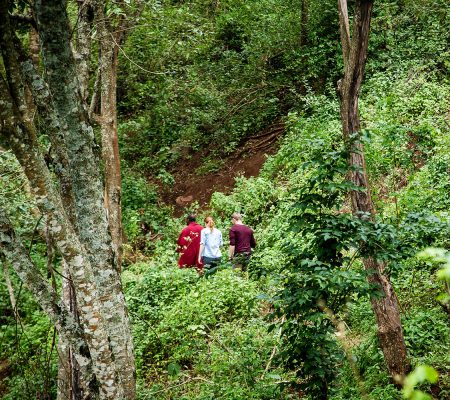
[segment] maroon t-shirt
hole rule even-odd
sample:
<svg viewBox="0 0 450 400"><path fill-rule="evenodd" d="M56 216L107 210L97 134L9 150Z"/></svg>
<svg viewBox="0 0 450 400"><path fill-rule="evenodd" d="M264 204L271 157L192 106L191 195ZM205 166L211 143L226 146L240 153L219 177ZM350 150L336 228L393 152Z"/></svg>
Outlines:
<svg viewBox="0 0 450 400"><path fill-rule="evenodd" d="M236 224L231 227L229 233L230 245L235 247L235 253L251 252L251 248L253 248L256 246L256 242L254 238L253 231L252 229L245 225Z"/></svg>

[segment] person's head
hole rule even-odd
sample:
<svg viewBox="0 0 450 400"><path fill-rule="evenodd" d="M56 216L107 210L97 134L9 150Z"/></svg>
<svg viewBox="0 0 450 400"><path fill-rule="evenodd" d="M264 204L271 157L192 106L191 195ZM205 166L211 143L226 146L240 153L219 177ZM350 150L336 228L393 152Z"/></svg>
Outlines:
<svg viewBox="0 0 450 400"><path fill-rule="evenodd" d="M233 213L231 217L232 221L233 224L240 223L242 223L242 217L240 213L236 212L234 213Z"/></svg>
<svg viewBox="0 0 450 400"><path fill-rule="evenodd" d="M188 215L187 218L187 223L189 224L196 221L196 215L192 213Z"/></svg>
<svg viewBox="0 0 450 400"><path fill-rule="evenodd" d="M209 229L213 230L215 226L215 223L212 217L211 216L207 216L204 220L205 224L205 226L211 228Z"/></svg>

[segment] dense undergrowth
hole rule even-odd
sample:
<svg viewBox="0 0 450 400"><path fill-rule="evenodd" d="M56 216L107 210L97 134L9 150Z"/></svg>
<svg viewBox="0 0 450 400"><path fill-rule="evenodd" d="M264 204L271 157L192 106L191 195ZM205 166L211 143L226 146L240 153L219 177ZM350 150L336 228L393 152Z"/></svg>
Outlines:
<svg viewBox="0 0 450 400"><path fill-rule="evenodd" d="M402 397L388 376L377 341L376 326L368 297L377 292L366 284L360 256L374 253L388 262L388 271L399 299L406 343L412 365L431 364L440 374L437 384L421 387L439 400L450 397L448 315L439 297L446 289L437 276L438 264L415 256L428 246L450 249L450 136L448 126L448 53L444 39L448 8L443 1L382 1L375 4L368 64L360 105L368 172L377 213L374 224L361 224L349 214L345 161L335 84L341 73L335 1L311 2L308 44L300 46L299 0L282 2L271 0L242 2L231 0L218 2L155 2L145 13L126 44L119 81L121 149L123 160L123 213L126 237L123 284L132 321L138 374L138 399L317 399L325 381L330 399L343 400L366 398L392 400ZM167 166L209 145L213 152L234 150L245 137L282 117L287 127L277 154L269 158L257 178L238 178L232 194L214 193L209 210L198 210L200 218L210 212L226 236L231 212L242 211L246 223L255 229L258 245L246 275L233 271L225 262L215 275L199 277L193 270L178 270L174 243L183 221L172 217L171 208L160 201L156 186L149 185L147 177L169 184L173 181ZM57 361L54 330L13 274L21 322L16 324L5 285L0 285L2 375L5 399L55 398ZM2 151L0 161L7 171L0 182L3 197L16 212L15 223L28 243L31 256L47 274L45 246L33 228L43 225L23 189L26 185L9 153ZM322 299L346 325L346 341L360 375L356 377L330 320L317 306L317 299Z"/></svg>
<svg viewBox="0 0 450 400"><path fill-rule="evenodd" d="M231 196L215 192L208 212L216 217L219 227L226 230L230 213L236 210L243 212L247 223L256 229L258 247L251 261L249 281L226 268L209 278L198 278L194 272L175 270L174 239L159 247L149 263L132 266L124 275L132 313L136 312L137 343L141 360L142 383L153 383L150 387L142 390L143 396L159 398L288 398L311 390L311 379L320 363L315 359L313 368L298 381L278 356L282 348L289 348L289 343L280 342L280 326L276 324L271 332L267 332L268 316L280 289L293 279L301 279L295 296L304 303L315 299L314 285L306 287L303 282L320 277L331 297L344 290L344 297L334 299L335 309L348 325L348 339L361 374L361 383L371 398L396 399L400 394L388 377L377 341L376 328L359 261L338 274L327 275L327 269L297 271L295 267L305 261L305 250L313 238L324 234L318 216L305 221L313 228L292 229L305 194L311 194L310 181L324 165L335 165L341 141L337 102L324 96L310 95L305 101L309 109L290 114L287 120L288 132L277 155L268 159L258 178L239 178ZM380 95L364 96L361 111L364 117L367 155L374 197L378 208L377 225L371 228L353 227L350 231L342 222L334 223L333 217L349 210L344 196L338 210L329 214L334 231L325 226L331 236L339 233L341 246L345 241L343 235L349 235L347 240L358 241L357 234L372 234L380 256L389 260L389 272L400 302L406 342L413 365L431 364L441 373L441 379L432 391L437 399L448 396L448 317L437 299L445 287L436 277L437 265L418 260L415 254L428 245L448 248L450 228L447 201L449 190L448 151L445 116L446 92L432 74L421 74L412 79L405 72L387 87L385 77L368 79L365 92ZM319 366L331 374L330 398L340 399L361 398L357 383L331 328L321 337L313 330L310 336L305 332L303 345L313 348L312 336L318 338L318 347L330 346L325 365ZM151 327L152 299L160 299L158 309L162 314ZM280 389L279 383L298 382L309 382L304 389ZM161 280L168 285L162 299L159 290ZM420 103L421 118L411 106L413 102ZM417 88L413 93L409 92L407 82ZM435 92L431 100L428 94L431 87ZM331 181L339 183L335 175ZM319 163L310 163L319 157ZM301 348L303 342L294 345Z"/></svg>

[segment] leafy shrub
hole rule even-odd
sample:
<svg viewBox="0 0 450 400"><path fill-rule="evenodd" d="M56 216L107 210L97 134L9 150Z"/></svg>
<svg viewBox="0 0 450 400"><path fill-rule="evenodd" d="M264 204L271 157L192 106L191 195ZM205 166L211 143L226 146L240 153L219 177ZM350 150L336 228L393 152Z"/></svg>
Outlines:
<svg viewBox="0 0 450 400"><path fill-rule="evenodd" d="M442 310L434 308L427 310L417 308L410 310L403 320L403 324L405 341L412 356L417 357L421 357L430 352L430 349L435 348L444 353L448 353L450 340L448 325L442 315Z"/></svg>
<svg viewBox="0 0 450 400"><path fill-rule="evenodd" d="M142 276L129 271L125 274L124 282L128 304L134 321L134 332L139 338L136 345L139 369L152 362L154 366L165 367L169 361L178 363L182 365L193 362L199 350L204 348L206 335L224 323L249 318L257 313L256 300L257 290L255 284L240 277L232 270L221 270L209 279L198 279L197 273L193 269L163 268L156 267L143 271Z"/></svg>
<svg viewBox="0 0 450 400"><path fill-rule="evenodd" d="M450 206L450 200L448 194L450 191L450 155L435 155L414 177L412 181L399 197L399 203L402 210L413 212L417 212L426 209L432 211L447 211Z"/></svg>

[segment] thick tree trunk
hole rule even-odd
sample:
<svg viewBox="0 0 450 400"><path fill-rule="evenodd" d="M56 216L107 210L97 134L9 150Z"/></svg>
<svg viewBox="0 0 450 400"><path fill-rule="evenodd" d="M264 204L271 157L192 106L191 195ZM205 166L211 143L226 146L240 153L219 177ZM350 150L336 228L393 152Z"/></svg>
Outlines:
<svg viewBox="0 0 450 400"><path fill-rule="evenodd" d="M361 191L351 191L352 212L361 218L373 218L375 212L371 197L365 162L363 144L354 137L360 133L360 122L358 112L358 103L359 93L363 77L367 53L370 24L373 0L356 0L352 39L349 36L347 7L345 0L338 0L341 29L341 37L344 59L345 71L344 76L339 85L339 91L341 103L340 109L344 138L352 147L349 163L352 167L358 167L351 171L351 179L354 184L365 189ZM379 341L389 372L393 378L403 377L409 370L406 347L403 335L397 298L390 282L384 273L384 264L373 257L363 259L364 267L370 274L368 279L370 283L377 284L382 294L381 298L371 300L371 304L377 320Z"/></svg>
<svg viewBox="0 0 450 400"><path fill-rule="evenodd" d="M114 355L116 371L116 380L126 399L134 397L135 385L133 348L128 315L125 305L119 276L110 237L102 195L103 187L99 172L98 161L92 150L94 146L92 129L88 124L87 114L81 102L77 77L70 45L67 17L64 6L50 1L36 1L36 12L41 39L43 56L56 110L70 132L65 138L70 164L77 220L76 229L85 248L94 272L99 297L102 301L102 314L105 318L109 345ZM62 22L54 25L54 21Z"/></svg>
<svg viewBox="0 0 450 400"><path fill-rule="evenodd" d="M41 111L53 124L50 130L55 132L49 137L58 155L61 149L62 157L55 159L64 172L58 175L61 185L61 194L57 190L43 158L32 118L28 115L24 98L24 76L20 67L32 67L32 63L19 62L18 54L14 47L14 34L7 13L0 13L0 45L7 78L6 83L0 75L0 131L7 137L10 145L26 174L40 210L48 221L52 239L68 266L77 297L85 344L84 350L73 337L80 325L52 290L46 288L46 281L29 275L34 267L23 248L19 245L7 223L0 221L2 249L23 281L27 284L41 306L49 315L63 338L71 344L86 386L86 392L82 393L83 398L120 399L134 399L135 393L134 358L128 316L114 258L102 196L102 183L97 160L93 152L93 134L83 107L75 63L70 46L70 31L64 3L55 0L43 1L36 0L35 6L44 65L48 80L50 97L48 111L41 103ZM35 100L46 98L38 80L30 83L35 93ZM69 315L73 325L73 332L66 328ZM1 9L7 10L7 1L0 0ZM93 376L86 372L88 365L92 365ZM58 316L65 309L63 322ZM65 188L72 193L66 197ZM71 201L73 207L65 208ZM64 187L65 178L68 186Z"/></svg>

